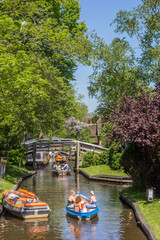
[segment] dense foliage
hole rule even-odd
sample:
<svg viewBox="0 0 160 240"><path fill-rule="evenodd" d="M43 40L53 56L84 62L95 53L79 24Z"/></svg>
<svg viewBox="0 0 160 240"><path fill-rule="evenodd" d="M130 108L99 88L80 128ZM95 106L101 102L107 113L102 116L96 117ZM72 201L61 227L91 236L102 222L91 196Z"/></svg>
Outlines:
<svg viewBox="0 0 160 240"><path fill-rule="evenodd" d="M94 33L92 39L94 52L93 53L93 73L90 78L90 82L89 91L90 95L96 97L100 104L97 111L104 114L109 113L107 112L109 104L114 105L116 100L121 99L123 93L131 96L135 96L139 95L140 86L146 89L150 87L150 83L157 83L160 79L159 63L160 49L160 38L159 34L160 30L160 2L156 0L142 0L142 3L131 11L119 11L116 18L113 22L116 26L116 32L121 33L127 33L129 37L134 38L136 47L131 47L128 41L124 38L116 38L108 45Z"/></svg>
<svg viewBox="0 0 160 240"><path fill-rule="evenodd" d="M134 37L138 39L140 52L141 54L139 58L139 63L143 71L143 76L145 76L147 81L153 81L157 80L153 77L160 73L157 70L157 66L159 62L160 50L160 34L159 36L160 30L160 1L154 0L141 0L142 3L131 11L122 10L117 13L117 17L114 21L116 24L116 31L122 33L127 33L131 38Z"/></svg>
<svg viewBox="0 0 160 240"><path fill-rule="evenodd" d="M86 107L78 102L75 92L71 83L74 78L74 74L78 63L89 64L89 59L88 55L90 47L89 41L86 36L86 27L85 23L79 21L80 9L78 0L73 1L63 0L38 0L34 1L20 0L6 0L0 2L0 155L4 154L8 156L9 150L15 147L14 145L29 136L37 137L42 129L45 135L52 135L63 136L65 129L64 123L66 117L72 116L75 112L78 116L77 109L86 111Z"/></svg>
<svg viewBox="0 0 160 240"><path fill-rule="evenodd" d="M140 86L146 86L146 79L142 76L142 72L136 64L136 60L134 51L126 40L117 38L113 40L111 44L107 45L104 41L95 36L93 44L94 51L93 62L93 73L90 77L90 82L89 91L90 95L96 97L99 102L98 112L102 114L107 114L107 107L110 105L114 105L117 100L121 99L122 94L126 93L130 95L137 95L139 92Z"/></svg>
<svg viewBox="0 0 160 240"><path fill-rule="evenodd" d="M106 151L102 152L102 153L98 155L94 154L94 152L87 152L87 153L83 155L83 160L81 166L83 168L91 166L93 166L107 164L108 164L109 156L109 151Z"/></svg>
<svg viewBox="0 0 160 240"><path fill-rule="evenodd" d="M124 165L126 171L132 175L135 181L141 185L149 187L153 187L158 191L160 184L160 174L158 169L160 169L160 116L160 94L159 89L155 90L155 86L160 80L160 34L160 1L154 0L142 0L140 5L130 11L123 10L118 12L113 24L116 24L116 32L121 33L127 33L128 36L134 39L137 46L131 47L128 41L124 38L115 38L109 46L101 39L94 34L92 40L94 50L93 55L93 73L90 79L90 84L89 89L90 95L95 97L99 100L100 104L97 111L106 118L102 131L102 140L106 147L112 148L114 145L113 152L112 163L116 165L120 163ZM112 119L109 123L107 119ZM108 139L112 136L112 140Z"/></svg>
<svg viewBox="0 0 160 240"><path fill-rule="evenodd" d="M119 170L123 169L121 161L122 157L122 153L120 151L116 151L116 148L112 146L112 147L107 150L103 152L98 155L94 154L94 152L87 152L87 153L83 155L83 160L81 166L83 168L89 167L92 166L102 165L106 164L107 165L113 170Z"/></svg>
<svg viewBox="0 0 160 240"><path fill-rule="evenodd" d="M19 148L17 145L15 149L13 148L11 149L9 155L8 160L8 164L9 164L13 165L12 164L17 166L20 165L18 164L23 165L23 162L26 161L26 157L24 155L25 149L19 146Z"/></svg>
<svg viewBox="0 0 160 240"><path fill-rule="evenodd" d="M124 95L122 100L119 102L119 106L112 109L113 117L111 121L114 125L112 132L108 136L113 138L122 139L127 146L126 150L125 150L123 159L125 159L124 164L127 171L138 179L139 177L139 181L145 183L149 187L154 187L158 189L160 185L160 174L158 169L160 169L160 105L160 90L158 87L155 93L151 98L148 93L142 92L142 95L138 97L128 97Z"/></svg>

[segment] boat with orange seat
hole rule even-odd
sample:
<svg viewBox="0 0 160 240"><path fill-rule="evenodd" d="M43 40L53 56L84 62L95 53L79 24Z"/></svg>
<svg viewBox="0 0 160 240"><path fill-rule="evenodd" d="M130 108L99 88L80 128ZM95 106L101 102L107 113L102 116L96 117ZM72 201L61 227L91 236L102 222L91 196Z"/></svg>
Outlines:
<svg viewBox="0 0 160 240"><path fill-rule="evenodd" d="M65 162L65 157L60 155L57 155L55 158L56 162Z"/></svg>
<svg viewBox="0 0 160 240"><path fill-rule="evenodd" d="M27 190L19 189L18 191L10 190L11 191L6 190L2 195L2 203L4 208L11 214L15 216L23 219L40 218L47 218L50 212L51 211L49 207L45 202L41 202L35 194L28 191Z"/></svg>

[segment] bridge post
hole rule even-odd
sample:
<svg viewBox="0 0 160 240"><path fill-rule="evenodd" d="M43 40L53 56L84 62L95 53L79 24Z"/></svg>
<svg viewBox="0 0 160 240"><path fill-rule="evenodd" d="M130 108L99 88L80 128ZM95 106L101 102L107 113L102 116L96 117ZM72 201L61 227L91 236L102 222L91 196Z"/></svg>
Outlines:
<svg viewBox="0 0 160 240"><path fill-rule="evenodd" d="M73 159L72 158L71 151L71 143L69 146L69 160Z"/></svg>
<svg viewBox="0 0 160 240"><path fill-rule="evenodd" d="M76 147L76 153L75 166L75 171L79 172L78 171L79 167L79 162L80 148L80 144L81 143L77 142Z"/></svg>
<svg viewBox="0 0 160 240"><path fill-rule="evenodd" d="M34 142L33 145L33 166L34 170L36 166L36 160L35 162L36 158L36 142Z"/></svg>

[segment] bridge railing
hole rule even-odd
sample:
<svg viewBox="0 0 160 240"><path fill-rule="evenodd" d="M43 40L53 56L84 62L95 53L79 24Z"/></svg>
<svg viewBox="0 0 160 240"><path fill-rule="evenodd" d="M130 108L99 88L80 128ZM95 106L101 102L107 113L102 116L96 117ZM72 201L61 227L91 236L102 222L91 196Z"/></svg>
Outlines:
<svg viewBox="0 0 160 240"><path fill-rule="evenodd" d="M37 140L30 142L25 143L25 145L27 149L26 154L30 154L33 150L33 147L35 143L36 145L36 150L41 151L47 151L54 150L57 148L64 150L61 148L67 148L68 146L68 150L70 147L72 151L76 151L76 145L79 144L80 144L80 152L94 151L96 154L100 153L105 150L107 149L103 147L95 144L92 144L75 140L65 139L50 141L51 140L47 141L46 139L44 140L37 141L39 140Z"/></svg>
<svg viewBox="0 0 160 240"><path fill-rule="evenodd" d="M50 139L44 138L46 139L41 139L37 140L33 139L26 142L25 143L26 149L27 147L26 155L32 154L33 158L33 161L36 162L36 152L47 151L53 151L55 150L69 152L69 154L68 154L70 159L71 159L73 154L74 155L77 157L75 158L76 164L76 168L79 168L79 163L80 159L79 158L80 154L83 154L89 151L96 153L94 154L99 154L107 149L103 147L98 145L80 141L75 140L71 139L64 139L58 138L50 140L52 139Z"/></svg>

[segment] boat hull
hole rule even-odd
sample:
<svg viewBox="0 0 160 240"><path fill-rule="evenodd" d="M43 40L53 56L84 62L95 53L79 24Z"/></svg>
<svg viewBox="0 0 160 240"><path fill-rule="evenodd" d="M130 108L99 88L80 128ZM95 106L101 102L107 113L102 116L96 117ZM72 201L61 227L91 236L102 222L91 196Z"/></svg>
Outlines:
<svg viewBox="0 0 160 240"><path fill-rule="evenodd" d="M79 212L72 210L67 207L66 206L67 215L75 219L82 220L90 220L96 217L97 217L98 211L99 211L98 207L94 210L92 212L82 213L84 212Z"/></svg>
<svg viewBox="0 0 160 240"><path fill-rule="evenodd" d="M87 211L86 212L80 211L79 212L74 210L74 206L72 205L73 206L69 205L69 207L66 203L66 209L67 215L75 219L82 220L90 220L96 217L98 213L99 209L97 205L94 209L90 209ZM87 197L81 194L78 195L81 195L82 199L88 199Z"/></svg>
<svg viewBox="0 0 160 240"><path fill-rule="evenodd" d="M49 207L45 202L41 202L35 195L35 194L22 189L20 189L17 191L12 190L10 191L6 190L2 195L3 195L2 202L3 207L6 211L14 216L15 216L22 219L26 219L43 218L47 218L50 212L51 211Z"/></svg>
<svg viewBox="0 0 160 240"><path fill-rule="evenodd" d="M43 218L47 218L50 212L50 210L48 206L40 207L19 207L13 206L5 201L5 199L3 199L3 206L6 211L12 215L22 219L26 219Z"/></svg>
<svg viewBox="0 0 160 240"><path fill-rule="evenodd" d="M71 173L71 171L65 170L67 171L64 170L60 171L52 170L52 173L56 175L62 175L60 176L70 175Z"/></svg>

